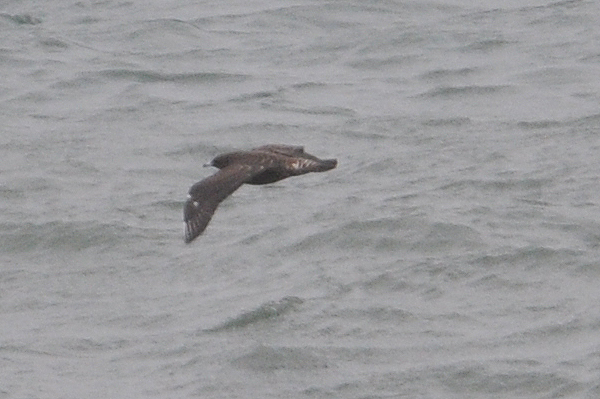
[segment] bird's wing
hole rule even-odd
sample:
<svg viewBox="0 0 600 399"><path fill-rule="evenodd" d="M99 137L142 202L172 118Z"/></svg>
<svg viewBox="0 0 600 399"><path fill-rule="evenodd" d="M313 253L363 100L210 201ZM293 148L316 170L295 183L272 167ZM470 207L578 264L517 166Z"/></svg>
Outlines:
<svg viewBox="0 0 600 399"><path fill-rule="evenodd" d="M256 148L251 151L267 152L291 157L304 156L304 146L294 146L278 144L269 144L271 145L266 145Z"/></svg>
<svg viewBox="0 0 600 399"><path fill-rule="evenodd" d="M317 157L304 151L304 146L293 146L277 144L270 144L253 149L253 151L266 152L278 155L282 155L286 157L299 158L320 162L322 160Z"/></svg>
<svg viewBox="0 0 600 399"><path fill-rule="evenodd" d="M314 172L323 172L337 167L337 160L333 159L327 159L323 160L311 154L305 152L303 146L293 146L277 144L270 144L253 149L252 151L256 152L273 154L280 160L281 164L291 176L299 175Z"/></svg>
<svg viewBox="0 0 600 399"><path fill-rule="evenodd" d="M337 159L327 159L323 160L319 159L314 160L310 158L299 157L295 158L285 158L284 166L289 176L295 176L313 172L322 172L327 171L336 167L337 165Z"/></svg>
<svg viewBox="0 0 600 399"><path fill-rule="evenodd" d="M184 206L185 242L189 243L201 234L206 228L220 202L222 201L247 181L264 170L264 166L255 165L234 164L220 170L216 173L199 182L195 183L190 189L188 198Z"/></svg>

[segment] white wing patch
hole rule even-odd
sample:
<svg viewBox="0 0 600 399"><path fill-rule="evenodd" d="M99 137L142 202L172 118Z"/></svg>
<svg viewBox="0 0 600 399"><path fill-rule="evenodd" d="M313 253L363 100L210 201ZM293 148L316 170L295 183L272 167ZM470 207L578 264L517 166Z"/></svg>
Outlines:
<svg viewBox="0 0 600 399"><path fill-rule="evenodd" d="M312 166L314 163L314 161L307 159L296 159L295 161L290 164L291 169L295 170L299 170Z"/></svg>

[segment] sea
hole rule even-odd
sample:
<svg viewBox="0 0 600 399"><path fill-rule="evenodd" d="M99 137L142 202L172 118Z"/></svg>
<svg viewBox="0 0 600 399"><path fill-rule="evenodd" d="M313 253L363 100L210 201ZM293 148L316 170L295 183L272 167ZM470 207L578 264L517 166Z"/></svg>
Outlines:
<svg viewBox="0 0 600 399"><path fill-rule="evenodd" d="M3 0L0 9L0 399L163 398L334 398L499 399L600 398L600 3L593 0L220 0L29 0ZM217 171L203 166L220 153L253 148L267 144L300 145L319 158L338 158L338 168L324 173L312 173L264 186L245 185L223 201L204 234L190 244L183 243L183 206L190 186Z"/></svg>

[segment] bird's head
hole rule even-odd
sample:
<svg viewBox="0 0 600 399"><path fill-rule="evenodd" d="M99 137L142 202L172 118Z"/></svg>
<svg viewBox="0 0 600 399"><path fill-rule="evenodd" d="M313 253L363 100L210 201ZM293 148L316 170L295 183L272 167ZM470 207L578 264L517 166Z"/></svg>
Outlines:
<svg viewBox="0 0 600 399"><path fill-rule="evenodd" d="M233 160L233 154L231 153L225 153L227 154L222 154L215 157L212 161L207 164L204 165L207 166L211 166L216 167L220 169L224 168L230 164Z"/></svg>

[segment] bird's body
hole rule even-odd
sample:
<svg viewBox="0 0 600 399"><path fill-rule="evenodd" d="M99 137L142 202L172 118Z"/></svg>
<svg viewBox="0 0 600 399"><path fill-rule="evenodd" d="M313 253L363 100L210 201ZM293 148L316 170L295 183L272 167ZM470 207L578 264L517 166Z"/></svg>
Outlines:
<svg viewBox="0 0 600 399"><path fill-rule="evenodd" d="M184 207L185 242L189 243L201 234L206 228L219 203L244 184L259 185L273 183L288 177L300 175L312 172L323 172L335 168L338 160L332 159L322 160L305 152L302 146L272 145L267 145L248 151L241 151L222 154L213 159L209 165L214 166L220 169L217 173L195 184L190 188L188 198Z"/></svg>

